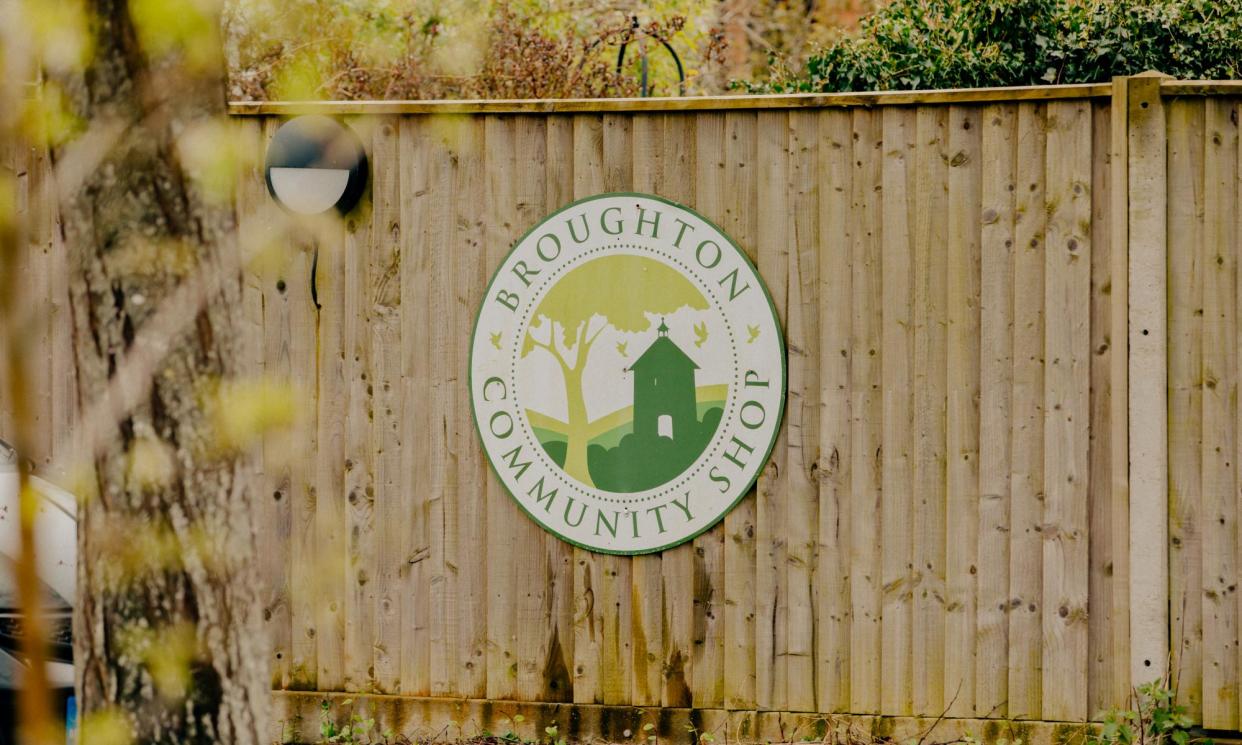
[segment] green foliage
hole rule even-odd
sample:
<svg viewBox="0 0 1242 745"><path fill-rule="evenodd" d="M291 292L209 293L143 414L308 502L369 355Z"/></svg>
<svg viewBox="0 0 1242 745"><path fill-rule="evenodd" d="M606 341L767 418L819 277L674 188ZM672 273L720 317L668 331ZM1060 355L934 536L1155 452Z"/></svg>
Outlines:
<svg viewBox="0 0 1242 745"><path fill-rule="evenodd" d="M717 741L713 734L706 732L702 732L692 724L688 724L685 728L690 737L692 742L696 745L712 745Z"/></svg>
<svg viewBox="0 0 1242 745"><path fill-rule="evenodd" d="M1213 745L1212 740L1196 735L1193 720L1183 707L1176 703L1176 691L1164 681L1154 681L1132 690L1131 709L1106 711L1097 717L1102 723L1097 729L1090 725L1083 725L1086 745ZM329 701L321 702L320 742L348 745L378 745L392 743L427 745L432 739L396 736L391 732L376 733L374 719L357 713L352 698L341 703L352 710L348 721L340 726L332 719ZM514 730L526 720L521 714L509 717L512 730L502 735L484 732L474 737L460 737L462 745L568 745L556 724L544 726L542 735L532 741L522 738ZM848 726L839 730L837 721L830 716L816 723L824 729L811 733L790 733L789 741L828 741L823 732L835 733L833 741L854 745L892 745L893 739ZM1025 745L1024 739L1006 737L991 739L968 734L953 742L959 745ZM654 723L645 723L638 732L625 731L626 738L647 745L656 745L659 741ZM691 743L695 745L715 745L717 737L688 723L684 728ZM916 745L912 739L906 745Z"/></svg>
<svg viewBox="0 0 1242 745"><path fill-rule="evenodd" d="M767 84L742 86L755 91L779 92L800 91L900 90L1102 82L1116 75L1130 75L1153 69L1182 79L1229 79L1242 77L1242 3L1209 0L896 0L863 20L860 35L835 42L810 58L803 74L786 76Z"/></svg>
<svg viewBox="0 0 1242 745"><path fill-rule="evenodd" d="M566 739L560 735L558 726L552 725L545 727L544 731L547 737L546 741L548 745L566 745Z"/></svg>
<svg viewBox="0 0 1242 745"><path fill-rule="evenodd" d="M1136 688L1131 696L1134 708L1127 710L1113 710L1102 714L1103 724L1098 734L1091 735L1089 745L1130 745L1137 742L1146 745L1188 745L1193 742L1211 745L1211 740L1195 737L1192 733L1193 720L1175 700L1175 691L1162 681L1154 681Z"/></svg>
<svg viewBox="0 0 1242 745"><path fill-rule="evenodd" d="M320 731L321 741L327 743L339 743L343 745L385 745L393 741L394 735L391 731L377 732L374 717L359 715L353 708L353 699L346 699L342 705L351 707L350 716L344 724L338 724L331 716L331 706L328 700L321 701L321 714Z"/></svg>
<svg viewBox="0 0 1242 745"><path fill-rule="evenodd" d="M609 97L638 95L641 54L646 51L652 95L675 95L677 75L672 58L659 45L666 39L677 49L686 68L689 91L712 85L721 50L713 0L650 0L631 10L603 0L326 0L229 0L230 95L240 99L361 99ZM622 74L617 75L616 60L621 43L629 44ZM631 12L639 13L640 28L633 29Z"/></svg>
<svg viewBox="0 0 1242 745"><path fill-rule="evenodd" d="M692 283L676 271L654 259L629 256L608 256L589 260L567 274L550 289L534 312L533 328L541 329L546 321L560 328L559 339L566 351L572 351L581 339L588 338L588 330L595 316L601 316L605 323L623 332L645 332L651 325L653 316L672 313L684 307L708 309L707 300ZM533 336L528 336L523 347L523 357L540 344ZM588 236L591 229L583 218L581 230ZM601 227L612 228L612 224L601 221ZM557 341L554 328L549 343Z"/></svg>

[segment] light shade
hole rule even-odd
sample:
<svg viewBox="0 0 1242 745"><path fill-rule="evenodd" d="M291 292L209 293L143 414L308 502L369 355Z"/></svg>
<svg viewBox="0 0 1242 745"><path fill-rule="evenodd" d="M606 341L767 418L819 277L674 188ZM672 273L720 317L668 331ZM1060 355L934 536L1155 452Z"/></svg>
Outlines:
<svg viewBox="0 0 1242 745"><path fill-rule="evenodd" d="M312 115L291 119L280 126L268 148L265 169L267 185L272 196L286 209L299 214L318 214L335 208L341 215L349 212L357 203L365 189L367 177L367 156L360 140L349 127L330 117Z"/></svg>
<svg viewBox="0 0 1242 745"><path fill-rule="evenodd" d="M269 170L268 177L273 193L280 202L291 211L302 214L316 214L324 212L336 206L347 187L350 171L345 169L304 168L274 167Z"/></svg>

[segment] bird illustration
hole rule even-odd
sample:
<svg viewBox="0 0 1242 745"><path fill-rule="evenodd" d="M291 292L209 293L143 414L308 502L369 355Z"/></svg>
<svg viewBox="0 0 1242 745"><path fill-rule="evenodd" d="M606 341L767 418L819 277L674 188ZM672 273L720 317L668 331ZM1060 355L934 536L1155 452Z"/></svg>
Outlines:
<svg viewBox="0 0 1242 745"><path fill-rule="evenodd" d="M748 344L753 343L758 337L760 333L760 329L758 326L754 326L748 325L747 330L749 334L749 337L747 341Z"/></svg>
<svg viewBox="0 0 1242 745"><path fill-rule="evenodd" d="M627 348L628 342L617 342L616 348L619 354L623 357L627 357Z"/></svg>
<svg viewBox="0 0 1242 745"><path fill-rule="evenodd" d="M696 336L695 345L697 347L701 347L708 340L708 332L705 321L697 324L693 327Z"/></svg>
<svg viewBox="0 0 1242 745"><path fill-rule="evenodd" d="M490 339L491 343L497 350L501 349L501 344L502 332L496 332L490 334Z"/></svg>

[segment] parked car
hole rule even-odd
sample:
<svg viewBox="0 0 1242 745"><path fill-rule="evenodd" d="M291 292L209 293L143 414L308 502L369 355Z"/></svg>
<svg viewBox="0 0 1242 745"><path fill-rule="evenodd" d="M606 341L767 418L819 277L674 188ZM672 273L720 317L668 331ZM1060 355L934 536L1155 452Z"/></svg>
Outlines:
<svg viewBox="0 0 1242 745"><path fill-rule="evenodd" d="M73 692L72 607L76 583L76 505L72 495L39 478L31 477L30 483L40 497L36 536L40 551L37 569L40 577L44 616L48 625L49 640L47 672L56 702L62 712L67 709ZM13 449L0 440L0 745L13 745L16 741L16 698L28 667L21 650L23 623L14 572L15 563L20 547L18 489L18 458Z"/></svg>

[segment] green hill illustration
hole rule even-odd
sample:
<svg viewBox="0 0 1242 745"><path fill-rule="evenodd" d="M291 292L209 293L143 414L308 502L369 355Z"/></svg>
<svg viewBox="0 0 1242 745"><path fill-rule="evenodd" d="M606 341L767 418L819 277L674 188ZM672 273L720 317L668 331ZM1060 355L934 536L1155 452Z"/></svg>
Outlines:
<svg viewBox="0 0 1242 745"><path fill-rule="evenodd" d="M670 438L651 439L635 436L633 407L626 407L593 421L589 427L590 435L587 449L588 465L594 484L601 489L618 492L635 492L655 487L676 477L695 460L710 441L719 424L727 394L727 385L698 386L695 392L695 421L686 432L689 436L675 446ZM535 435L551 459L559 466L563 467L566 449L565 423L529 409L527 415Z"/></svg>
<svg viewBox="0 0 1242 745"><path fill-rule="evenodd" d="M550 457L573 478L589 486L616 492L633 492L652 488L675 478L699 457L718 427L728 386L696 386L697 362L669 337L669 327L661 320L655 338L625 371L632 379L634 404L589 422L586 413L583 372L594 341L608 328L630 333L650 331L651 317L672 313L682 308L707 309L707 300L689 280L662 262L644 257L624 255L592 259L568 274L551 289L536 309L532 329L549 327L544 340L528 332L522 356L540 350L557 361L565 389L568 418L563 422L527 408L530 424ZM701 341L707 334L706 326L693 329Z"/></svg>

